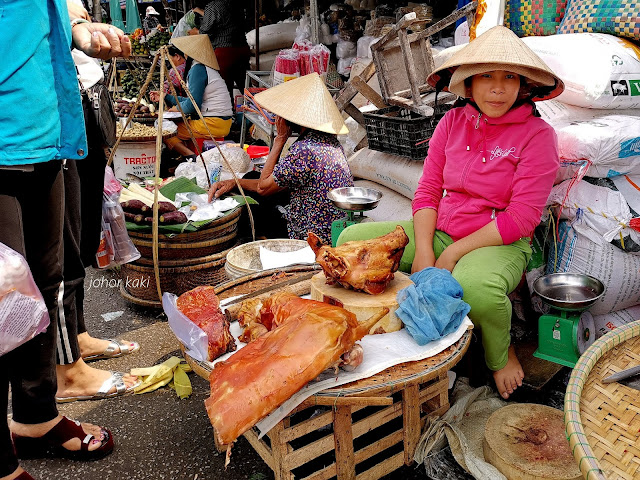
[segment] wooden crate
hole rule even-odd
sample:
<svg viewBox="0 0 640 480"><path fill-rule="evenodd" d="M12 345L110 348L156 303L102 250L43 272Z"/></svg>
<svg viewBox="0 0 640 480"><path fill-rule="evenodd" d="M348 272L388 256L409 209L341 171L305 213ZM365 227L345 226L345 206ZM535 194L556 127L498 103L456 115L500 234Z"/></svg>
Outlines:
<svg viewBox="0 0 640 480"><path fill-rule="evenodd" d="M370 397L333 397L342 401L335 406L326 406L320 414L313 398L301 406L270 431L260 440L256 429L246 432L244 436L274 472L276 480L293 479L321 480L336 477L340 479L377 479L413 462L413 455L428 414L441 415L448 410L448 379L445 371L435 378L405 387L390 396ZM375 405L375 398L389 399L391 404L387 406Z"/></svg>
<svg viewBox="0 0 640 480"><path fill-rule="evenodd" d="M425 94L435 91L427 82L427 77L434 71L434 61L429 37L463 17L467 17L469 25L473 24L477 2L473 1L422 31L413 34L407 31L417 20L415 12L406 14L392 29L371 47L372 57L381 87L382 97L387 104L404 107L425 116L433 115L433 101L426 99ZM439 100L441 104L455 98L454 94L442 94Z"/></svg>

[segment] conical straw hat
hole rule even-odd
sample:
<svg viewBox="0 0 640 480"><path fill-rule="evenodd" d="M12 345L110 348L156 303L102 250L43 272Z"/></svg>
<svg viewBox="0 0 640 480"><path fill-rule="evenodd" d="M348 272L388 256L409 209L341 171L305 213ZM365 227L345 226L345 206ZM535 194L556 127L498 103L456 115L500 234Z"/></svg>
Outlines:
<svg viewBox="0 0 640 480"><path fill-rule="evenodd" d="M254 98L259 105L277 115L293 123L319 131L335 134L344 134L349 133L342 116L324 83L316 72L283 83L258 93Z"/></svg>
<svg viewBox="0 0 640 480"><path fill-rule="evenodd" d="M205 65L216 70L219 70L219 66L212 46L208 35L202 34L172 38L171 42L175 47L181 50L184 54Z"/></svg>
<svg viewBox="0 0 640 480"><path fill-rule="evenodd" d="M542 96L538 96L533 100L544 100L556 97L565 89L562 81L517 35L507 28L502 26L495 26L457 52L446 62L427 78L428 83L435 87L440 80L449 81L448 86L443 88L463 98L468 96L464 83L465 79L477 74L495 70L506 70L526 77L528 82L537 86L553 87Z"/></svg>

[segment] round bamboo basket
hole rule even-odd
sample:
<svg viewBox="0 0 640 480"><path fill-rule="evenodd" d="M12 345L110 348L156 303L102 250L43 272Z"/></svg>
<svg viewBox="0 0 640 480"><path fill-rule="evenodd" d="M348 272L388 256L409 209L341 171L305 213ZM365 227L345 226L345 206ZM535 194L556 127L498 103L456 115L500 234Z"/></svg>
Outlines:
<svg viewBox="0 0 640 480"><path fill-rule="evenodd" d="M564 406L566 431L574 457L585 480L630 480L640 478L640 392L619 383L602 384L602 379L620 371L640 364L640 320L617 328L600 338L586 350L575 365L567 387Z"/></svg>
<svg viewBox="0 0 640 480"><path fill-rule="evenodd" d="M185 261L159 261L160 284L162 292L169 292L179 295L191 289L201 285L217 285L228 279L224 267L228 250L204 257L188 260L193 264L185 265ZM134 262L121 265L121 292L126 299L143 306L158 308L163 308L157 293L153 263L150 259L146 259L144 264Z"/></svg>
<svg viewBox="0 0 640 480"><path fill-rule="evenodd" d="M158 259L163 261L166 260L180 260L201 258L208 256L227 250L236 243L237 231L237 223L226 227L222 236L207 240L186 243L169 241L165 242L158 242ZM132 238L132 241L139 251L141 256L149 259L153 258L153 241Z"/></svg>
<svg viewBox="0 0 640 480"><path fill-rule="evenodd" d="M173 234L158 234L158 242L188 243L198 242L215 239L223 235L229 227L238 223L242 211L242 207L236 207L226 215L213 221L202 228L194 232L188 232ZM129 236L133 239L145 240L151 242L152 240L152 233L146 233L129 231Z"/></svg>

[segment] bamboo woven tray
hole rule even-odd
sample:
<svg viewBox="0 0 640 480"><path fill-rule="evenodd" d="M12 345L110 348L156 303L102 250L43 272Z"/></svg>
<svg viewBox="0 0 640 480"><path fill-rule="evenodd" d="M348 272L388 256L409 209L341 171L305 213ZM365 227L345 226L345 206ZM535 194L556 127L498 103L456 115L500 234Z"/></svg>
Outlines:
<svg viewBox="0 0 640 480"><path fill-rule="evenodd" d="M603 384L601 380L609 375L640 364L640 320L629 324L619 327L600 338L584 352L574 368L567 387L564 409L566 430L573 454L585 479L590 480L630 480L640 478L640 391L618 383Z"/></svg>
<svg viewBox="0 0 640 480"><path fill-rule="evenodd" d="M371 377L320 392L318 396L374 395L384 392L388 394L401 390L407 386L423 382L449 370L453 366L458 363L470 345L471 330L467 330L464 334L455 344L434 356L420 361L403 363L389 368ZM310 279L320 267L315 264L306 266L287 267L280 269L267 270L235 279L216 286L215 292L221 300L235 296L259 292L262 288L273 285L283 284L281 288L273 290L273 294L282 289L290 289L295 285L294 289L298 294L303 295L310 292ZM208 363L200 362L188 356L182 348L183 353L188 362L199 376L208 379L211 369Z"/></svg>

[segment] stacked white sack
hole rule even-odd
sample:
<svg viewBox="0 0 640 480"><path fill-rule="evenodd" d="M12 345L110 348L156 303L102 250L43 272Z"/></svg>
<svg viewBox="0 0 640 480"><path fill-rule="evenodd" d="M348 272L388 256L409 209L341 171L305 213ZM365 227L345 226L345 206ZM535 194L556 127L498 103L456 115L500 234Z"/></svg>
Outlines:
<svg viewBox="0 0 640 480"><path fill-rule="evenodd" d="M598 33L576 33L558 35L525 37L521 39L565 82L565 90L557 99L561 102L581 107L603 109L627 109L640 108L640 55L636 46L628 40L611 35Z"/></svg>
<svg viewBox="0 0 640 480"><path fill-rule="evenodd" d="M555 129L558 139L558 144L561 167L556 178L557 182L573 177L587 160L591 164L584 175L599 178L611 177L623 174L640 174L640 109L624 110L602 110L590 108L583 108L565 104L555 100L549 100L537 104L541 117Z"/></svg>
<svg viewBox="0 0 640 480"><path fill-rule="evenodd" d="M551 205L563 205L560 218L569 220L572 227L576 232L596 243L604 241L609 242L616 241L616 246L623 247L626 251L628 243L629 251L639 255L640 252L635 251L640 243L640 233L629 226L631 220L634 216L624 195L612 184L610 189L604 186L594 185L584 180L573 184L569 179L553 187L547 203ZM640 192L636 191L633 201L639 200Z"/></svg>
<svg viewBox="0 0 640 480"><path fill-rule="evenodd" d="M588 310L594 315L606 314L631 307L640 304L640 256L626 253L602 239L596 243L588 237L577 232L569 226L568 221L561 221L559 228L559 238L557 244L557 258L554 245L550 245L547 267L547 272L567 272L587 274L599 279L605 286L604 295Z"/></svg>

